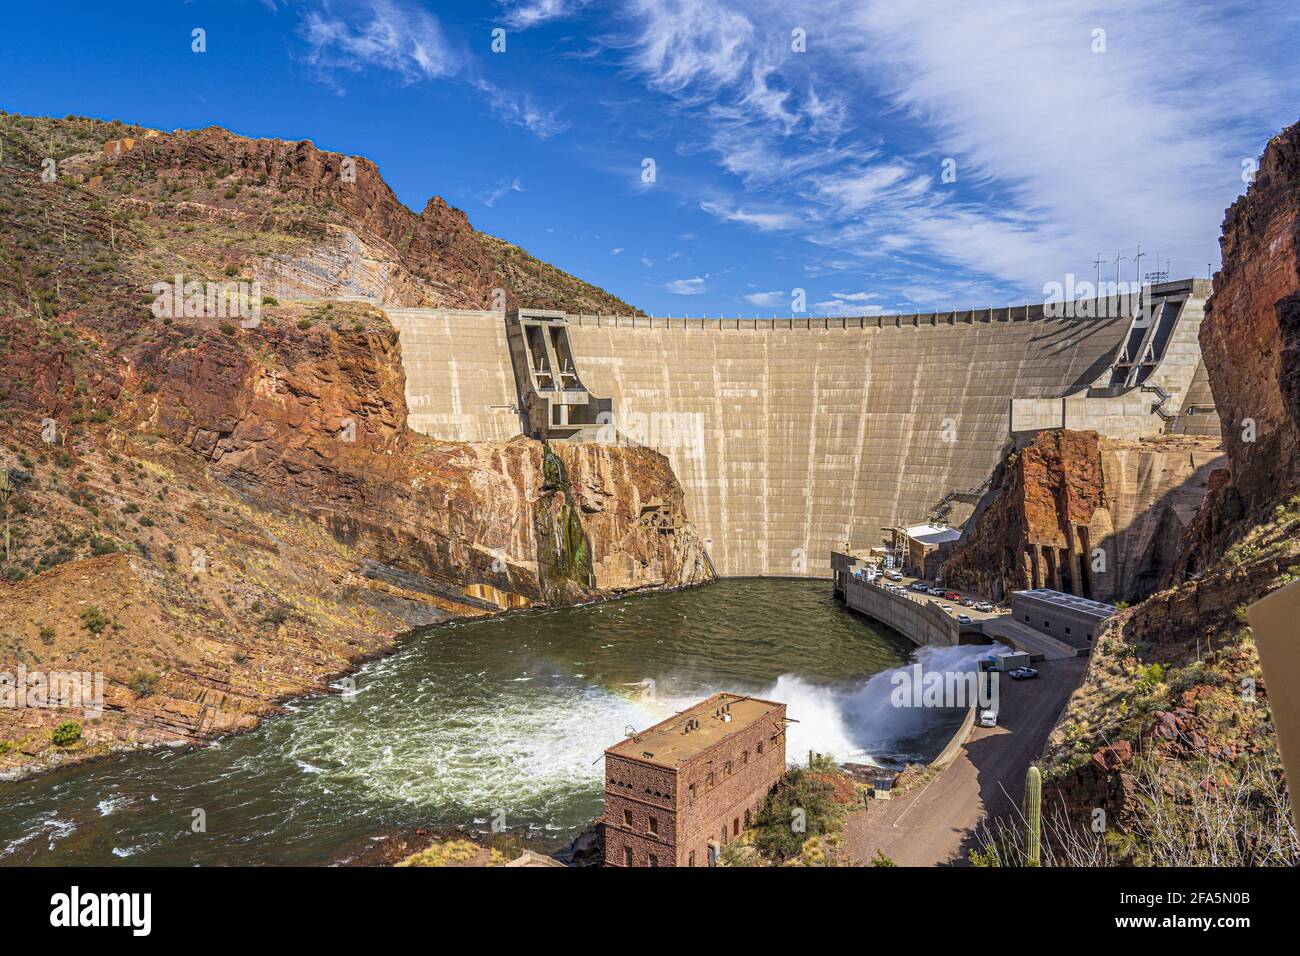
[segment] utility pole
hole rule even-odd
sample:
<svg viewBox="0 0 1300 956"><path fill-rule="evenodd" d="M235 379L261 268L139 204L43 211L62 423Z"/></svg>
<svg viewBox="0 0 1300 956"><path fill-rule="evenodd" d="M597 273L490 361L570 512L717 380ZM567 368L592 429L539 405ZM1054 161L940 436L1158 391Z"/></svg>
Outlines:
<svg viewBox="0 0 1300 956"><path fill-rule="evenodd" d="M1137 252L1135 256L1135 282L1140 289L1141 286L1141 281L1140 260L1147 255L1141 251L1140 243L1137 248Z"/></svg>
<svg viewBox="0 0 1300 956"><path fill-rule="evenodd" d="M1103 261L1100 252L1099 252L1095 261L1096 273L1096 293L1098 297L1100 294L1100 268Z"/></svg>
<svg viewBox="0 0 1300 956"><path fill-rule="evenodd" d="M1126 258L1118 251L1115 259L1116 271L1116 294L1118 294L1118 289L1120 281L1120 274L1121 264Z"/></svg>

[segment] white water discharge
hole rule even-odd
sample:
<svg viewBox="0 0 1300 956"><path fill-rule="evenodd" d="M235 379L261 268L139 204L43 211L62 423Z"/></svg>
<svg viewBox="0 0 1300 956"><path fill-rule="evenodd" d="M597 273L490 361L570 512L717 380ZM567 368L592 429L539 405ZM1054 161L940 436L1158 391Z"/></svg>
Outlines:
<svg viewBox="0 0 1300 956"><path fill-rule="evenodd" d="M935 724L946 723L933 709L894 706L890 700L894 668L863 681L825 685L788 673L766 688L717 686L683 695L660 692L654 700L639 699L573 678L497 682L491 695L465 695L459 687L456 702L440 699L448 691L427 680L402 700L363 691L351 702L336 701L301 720L286 752L300 771L295 786L311 789L342 786L369 791L375 800L461 806L479 821L500 812L542 814L577 791L599 788L603 773L601 754L631 729L641 730L690 706L706 694L723 689L787 703L787 714L799 722L788 725L787 753L791 762L804 762L810 749L843 761L896 764L933 756ZM919 648L916 657L926 672L963 673L977 669L977 660L998 648L970 647ZM675 682L659 679L660 688Z"/></svg>
<svg viewBox="0 0 1300 956"><path fill-rule="evenodd" d="M837 687L815 686L794 675L783 675L775 684L755 695L787 703L787 715L799 721L788 727L787 756L791 762L805 762L809 751L830 755L842 762L873 763L901 763L934 756L924 752L923 742L929 738L938 718L933 709L895 706L892 697L894 675L914 666L910 664L880 672L863 682ZM972 645L949 647L920 647L915 657L925 673L962 674L978 671L978 660L1006 649L999 645Z"/></svg>

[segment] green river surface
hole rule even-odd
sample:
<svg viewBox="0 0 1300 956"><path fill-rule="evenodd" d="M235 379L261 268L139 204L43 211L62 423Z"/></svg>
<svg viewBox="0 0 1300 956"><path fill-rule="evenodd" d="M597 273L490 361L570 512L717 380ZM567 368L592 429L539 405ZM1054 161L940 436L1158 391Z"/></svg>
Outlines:
<svg viewBox="0 0 1300 956"><path fill-rule="evenodd" d="M753 693L788 703L788 758L805 760L810 748L848 760L893 765L934 756L956 724L953 711L902 712L888 704L890 670L917 658L909 641L848 611L832 597L829 581L740 578L686 591L639 596L577 608L519 612L498 618L437 626L412 635L394 655L371 662L355 673L356 693L298 700L255 731L204 747L131 753L0 785L0 864L149 864L182 865L326 864L379 834L413 826L486 831L502 810L507 827L552 850L566 843L602 811L603 748L717 690ZM919 651L930 667L973 658L972 648ZM653 701L626 685L650 679L656 684ZM192 832L195 808L206 813L206 832Z"/></svg>

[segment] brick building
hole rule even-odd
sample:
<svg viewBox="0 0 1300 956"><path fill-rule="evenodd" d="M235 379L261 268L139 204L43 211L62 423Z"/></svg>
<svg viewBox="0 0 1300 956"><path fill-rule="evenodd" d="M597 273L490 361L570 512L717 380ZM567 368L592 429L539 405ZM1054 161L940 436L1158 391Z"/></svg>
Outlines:
<svg viewBox="0 0 1300 956"><path fill-rule="evenodd" d="M784 771L786 763L785 704L721 692L605 750L605 864L612 866L705 866L722 845L739 836L761 808L768 793Z"/></svg>

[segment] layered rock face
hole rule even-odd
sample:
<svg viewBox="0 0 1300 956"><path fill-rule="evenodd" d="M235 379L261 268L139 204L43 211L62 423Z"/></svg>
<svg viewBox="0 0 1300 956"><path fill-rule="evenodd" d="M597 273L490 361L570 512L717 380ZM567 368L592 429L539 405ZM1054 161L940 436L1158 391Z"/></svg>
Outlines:
<svg viewBox="0 0 1300 956"><path fill-rule="evenodd" d="M528 255L516 246L473 230L465 213L435 195L417 217L398 200L370 159L320 151L310 141L251 140L215 127L145 138L117 161L114 177L179 177L214 169L238 186L291 195L321 214L294 219L263 208L254 212L252 225L261 230L268 227L309 241L307 250L261 257L257 270L268 289L296 297L358 295L383 304L414 306L435 305L470 309L527 306L599 313L629 309L626 303ZM236 223L250 214L238 190L199 210L169 209L169 214L220 218L228 207Z"/></svg>
<svg viewBox="0 0 1300 956"><path fill-rule="evenodd" d="M367 303L286 301L294 296L467 307L493 305L499 287L514 301L595 312L628 310L618 299L469 226L464 215L435 198L419 216L401 206L368 161L320 152L308 143L242 139L217 129L165 135L86 119L49 120L0 114L0 355L0 499L7 536L0 563L0 672L103 674L104 713L92 717L48 707L0 708L0 775L93 756L126 746L198 741L253 726L291 696L326 691L331 680L367 657L387 652L412 628L529 605L586 602L631 590L702 584L712 572L685 514L682 491L663 456L611 445L548 450L528 439L477 443L433 441L409 431L399 339L384 313ZM272 280L257 323L206 312L158 314L153 285L183 273L184 283ZM54 745L53 726L72 717L82 724L78 743ZM136 148L109 156L102 143L134 136ZM37 173L52 152L61 177L49 183Z"/></svg>
<svg viewBox="0 0 1300 956"><path fill-rule="evenodd" d="M1043 586L1105 601L1130 600L1149 594L1178 560L1187 526L1206 495L1212 471L1225 461L1214 440L1179 435L1141 441L1102 439L1093 432L1052 431L1041 433L999 467L989 494L942 571L943 581L1005 601L1013 591Z"/></svg>
<svg viewBox="0 0 1300 956"><path fill-rule="evenodd" d="M1226 211L1221 242L1223 265L1217 276L1199 336L1207 370L1223 426L1223 436L1232 464L1230 482L1222 482L1198 526L1196 546L1188 557L1189 572L1211 564L1237 524L1300 487L1300 125L1285 129L1269 143L1249 191Z"/></svg>
<svg viewBox="0 0 1300 956"><path fill-rule="evenodd" d="M177 351L161 360L160 389L142 410L143 421L208 459L215 476L251 495L309 513L335 535L374 560L439 582L481 584L537 602L568 602L604 592L697 583L708 578L697 540L686 519L682 492L663 456L645 449L598 445L563 448L548 474L542 444L524 439L492 443L433 442L408 431L398 334L380 317L362 330L266 331L256 337L259 354L237 340ZM590 550L581 563L549 560L553 550ZM542 508L555 520L536 520Z"/></svg>

